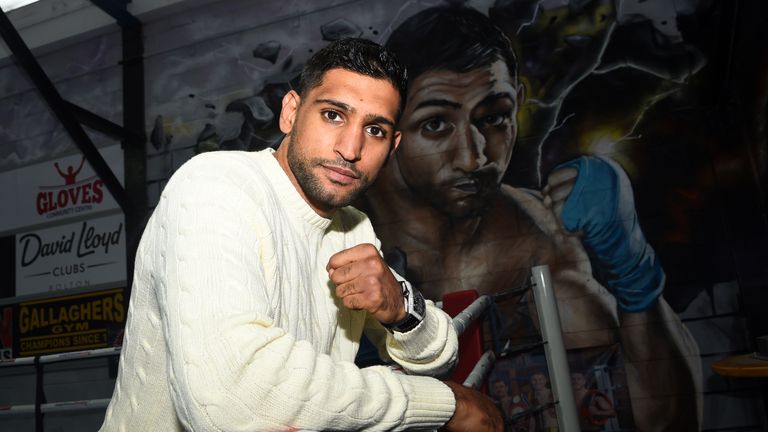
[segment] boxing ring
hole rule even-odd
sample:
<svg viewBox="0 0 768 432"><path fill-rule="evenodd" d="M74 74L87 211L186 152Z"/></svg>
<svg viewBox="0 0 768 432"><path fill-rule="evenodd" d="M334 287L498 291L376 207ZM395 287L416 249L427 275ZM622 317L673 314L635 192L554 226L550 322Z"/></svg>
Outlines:
<svg viewBox="0 0 768 432"><path fill-rule="evenodd" d="M541 338L539 342L521 346L490 349L481 352L482 342L480 321L496 300L492 295L479 295L453 315L448 309L466 302L466 296L457 302L445 297L440 306L453 316L453 324L460 339L459 366L453 376L464 376L463 385L480 390L499 356L507 356L543 348L546 360L553 397L553 401L516 414L507 420L507 426L520 419L537 415L550 408L555 408L559 430L566 432L579 431L578 415L573 396L569 368L562 336L560 321L548 266L538 266L531 269L530 284L516 291L518 295L531 290L539 319ZM20 405L0 405L0 418L12 415L35 415L35 432L44 432L44 414L55 412L70 412L106 409L110 398L46 403L44 388L44 366L48 364L120 355L121 347L100 349L0 360L0 367L35 366L35 403Z"/></svg>
<svg viewBox="0 0 768 432"><path fill-rule="evenodd" d="M463 381L463 385L476 389L480 389L500 354L506 356L532 351L541 347L544 351L554 400L547 404L530 408L507 419L508 427L517 420L536 415L547 409L555 408L559 430L566 432L576 432L580 430L577 410L572 391L570 372L563 341L560 320L548 265L534 267L531 269L530 284L516 291L515 294L523 294L529 290L532 292L539 320L541 341L517 347L506 347L486 350L477 359L477 349L462 352L467 343L466 336L470 336L476 346L482 344L479 326L476 322L495 301L493 295L481 295L453 318L454 327L460 336L460 363L474 364L467 376ZM472 335L465 335L468 329L476 332ZM442 307L446 309L445 298Z"/></svg>
<svg viewBox="0 0 768 432"><path fill-rule="evenodd" d="M106 409L109 403L109 398L86 400L78 400L47 403L44 390L44 366L48 364L74 361L93 358L118 356L122 350L119 346L99 349L53 354L48 355L0 360L0 368L24 366L34 366L35 378L35 403L18 405L0 405L0 418L13 415L35 415L35 432L44 432L44 413L88 411Z"/></svg>

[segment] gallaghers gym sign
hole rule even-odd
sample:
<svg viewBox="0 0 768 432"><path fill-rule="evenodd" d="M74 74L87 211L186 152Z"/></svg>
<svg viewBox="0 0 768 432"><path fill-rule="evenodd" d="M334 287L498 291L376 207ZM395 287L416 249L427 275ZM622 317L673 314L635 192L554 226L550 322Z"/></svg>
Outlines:
<svg viewBox="0 0 768 432"><path fill-rule="evenodd" d="M38 299L0 307L0 361L20 357L109 347L122 345L122 337L127 311L127 299L124 287L107 290L90 292L53 298Z"/></svg>

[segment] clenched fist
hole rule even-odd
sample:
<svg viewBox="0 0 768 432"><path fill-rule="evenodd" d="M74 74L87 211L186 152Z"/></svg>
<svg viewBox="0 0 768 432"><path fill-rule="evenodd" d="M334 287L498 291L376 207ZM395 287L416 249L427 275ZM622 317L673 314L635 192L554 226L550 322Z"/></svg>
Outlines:
<svg viewBox="0 0 768 432"><path fill-rule="evenodd" d="M450 420L441 428L441 431L452 432L500 432L504 430L504 422L500 411L493 401L483 394L477 391L454 382L446 381L445 384L449 386L454 393L456 401L456 406L454 414Z"/></svg>
<svg viewBox="0 0 768 432"><path fill-rule="evenodd" d="M330 279L336 286L335 295L341 299L345 307L356 310L364 310L384 325L403 320L406 316L406 312L401 287L386 263L372 244L361 244L332 255L326 267Z"/></svg>

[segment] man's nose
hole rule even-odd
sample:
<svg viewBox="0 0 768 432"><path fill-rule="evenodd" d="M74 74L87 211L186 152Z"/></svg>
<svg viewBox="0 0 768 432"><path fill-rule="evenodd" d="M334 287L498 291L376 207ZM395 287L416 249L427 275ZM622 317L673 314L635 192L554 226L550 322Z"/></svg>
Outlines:
<svg viewBox="0 0 768 432"><path fill-rule="evenodd" d="M453 164L455 168L467 173L474 171L483 166L488 162L485 152L486 140L484 136L475 125L471 124L459 130L456 139L453 158Z"/></svg>
<svg viewBox="0 0 768 432"><path fill-rule="evenodd" d="M342 130L337 137L334 148L334 151L345 160L349 162L355 162L360 160L363 145L365 139L363 130L358 130L355 128L347 127Z"/></svg>

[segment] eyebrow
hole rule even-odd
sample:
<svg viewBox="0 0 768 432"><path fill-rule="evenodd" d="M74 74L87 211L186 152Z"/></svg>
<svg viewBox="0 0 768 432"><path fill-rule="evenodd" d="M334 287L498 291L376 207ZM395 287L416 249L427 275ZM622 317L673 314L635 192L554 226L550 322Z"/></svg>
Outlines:
<svg viewBox="0 0 768 432"><path fill-rule="evenodd" d="M353 113L357 110L355 108L343 102L337 100L331 99L316 99L313 104L323 104L323 103L332 105L342 110L348 112Z"/></svg>
<svg viewBox="0 0 768 432"><path fill-rule="evenodd" d="M516 96L509 92L498 92L490 94L484 98L481 102L481 104L492 102L501 99L509 99L516 103Z"/></svg>
<svg viewBox="0 0 768 432"><path fill-rule="evenodd" d="M356 109L348 104L334 99L318 99L313 102L316 104L328 104L336 107L346 112L355 113ZM367 114L365 117L365 121L368 123L380 123L395 127L395 122L391 119L385 116L377 114Z"/></svg>
<svg viewBox="0 0 768 432"><path fill-rule="evenodd" d="M419 103L414 109L415 110L425 107L437 106L440 107L448 107L456 109L460 109L463 104L445 99L429 99ZM507 98L515 101L515 97L509 92L498 92L487 95L479 104L483 104L496 101L497 100Z"/></svg>
<svg viewBox="0 0 768 432"><path fill-rule="evenodd" d="M432 106L444 106L451 107L457 109L461 108L462 104L444 99L429 99L419 103L415 108L415 110L425 107Z"/></svg>

